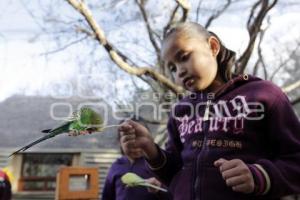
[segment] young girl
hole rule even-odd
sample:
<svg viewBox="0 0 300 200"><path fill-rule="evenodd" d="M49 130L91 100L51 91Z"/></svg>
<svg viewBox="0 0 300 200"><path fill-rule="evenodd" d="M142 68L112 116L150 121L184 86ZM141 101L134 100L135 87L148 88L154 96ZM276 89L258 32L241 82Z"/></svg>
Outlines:
<svg viewBox="0 0 300 200"><path fill-rule="evenodd" d="M132 151L128 152L128 151L124 149L124 143L122 143L121 138L118 138L120 142L121 147L120 148L123 156L115 161L112 165L105 181L103 190L102 195L102 200L142 200L140 199L147 200L170 200L170 194L161 192L156 190L151 190L144 187L127 187L121 182L121 177L128 172L132 172L146 179L147 182L160 187L163 185L158 181L145 165L145 161L142 157L142 153L141 149L137 149L136 151Z"/></svg>
<svg viewBox="0 0 300 200"><path fill-rule="evenodd" d="M119 129L124 147L128 152L134 152L138 148L142 149L149 167L169 188L173 194L175 200L209 200L226 199L235 200L258 199L277 199L286 195L300 193L300 124L287 97L281 90L270 82L247 75L232 75L230 69L234 62L234 52L225 48L216 35L208 31L198 24L194 23L182 23L168 33L162 44L162 56L166 64L174 74L176 82L193 93L181 100L173 107L168 124L168 140L165 150L160 149L153 141L148 130L138 123L133 121L124 122Z"/></svg>

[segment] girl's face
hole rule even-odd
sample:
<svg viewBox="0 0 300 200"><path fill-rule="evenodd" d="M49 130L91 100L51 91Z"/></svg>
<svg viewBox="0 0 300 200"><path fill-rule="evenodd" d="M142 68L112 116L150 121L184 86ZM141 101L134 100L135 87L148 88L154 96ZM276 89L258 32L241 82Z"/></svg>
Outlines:
<svg viewBox="0 0 300 200"><path fill-rule="evenodd" d="M213 91L214 81L216 80L217 72L217 64L216 57L219 51L220 47L218 40L214 37L209 38L208 42L201 37L196 35L193 37L187 37L179 34L175 32L171 34L163 44L162 51L162 56L167 66L173 74L175 79L176 83L182 86L186 89L192 92L207 90L208 92Z"/></svg>

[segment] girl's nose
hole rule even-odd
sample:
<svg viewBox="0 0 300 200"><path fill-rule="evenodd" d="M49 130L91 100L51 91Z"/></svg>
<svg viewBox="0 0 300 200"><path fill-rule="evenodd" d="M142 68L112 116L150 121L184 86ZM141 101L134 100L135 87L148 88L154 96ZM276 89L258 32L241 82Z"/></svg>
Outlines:
<svg viewBox="0 0 300 200"><path fill-rule="evenodd" d="M181 78L185 77L185 76L187 73L187 71L185 67L181 66L182 67L177 67L179 68L178 73L178 77Z"/></svg>

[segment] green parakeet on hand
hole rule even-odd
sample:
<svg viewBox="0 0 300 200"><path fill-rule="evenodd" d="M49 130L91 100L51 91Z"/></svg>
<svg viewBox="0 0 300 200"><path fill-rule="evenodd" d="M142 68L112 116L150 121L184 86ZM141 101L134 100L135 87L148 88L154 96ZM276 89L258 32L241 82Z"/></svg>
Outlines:
<svg viewBox="0 0 300 200"><path fill-rule="evenodd" d="M121 178L121 181L126 185L129 187L143 186L148 187L159 190L165 192L167 192L167 190L163 188L157 186L149 183L144 179L137 175L137 174L129 172L129 173L124 174Z"/></svg>
<svg viewBox="0 0 300 200"><path fill-rule="evenodd" d="M64 123L58 127L53 129L44 130L41 132L48 133L46 136L42 137L31 143L27 145L12 153L9 157L21 151L24 151L33 146L43 141L56 136L64 133L68 133L72 132L78 135L81 131L96 132L101 132L106 128L116 126L118 125L106 126L105 128L103 125L103 120L101 115L100 115L92 109L88 107L82 107L78 112L74 112L72 117L69 119Z"/></svg>

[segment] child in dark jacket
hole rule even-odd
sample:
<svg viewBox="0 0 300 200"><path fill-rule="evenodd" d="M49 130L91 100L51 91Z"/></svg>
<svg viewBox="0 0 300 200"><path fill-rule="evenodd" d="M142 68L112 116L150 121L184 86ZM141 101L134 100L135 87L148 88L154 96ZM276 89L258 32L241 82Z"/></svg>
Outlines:
<svg viewBox="0 0 300 200"><path fill-rule="evenodd" d="M12 196L11 185L8 175L3 171L0 168L0 200L10 200Z"/></svg>
<svg viewBox="0 0 300 200"><path fill-rule="evenodd" d="M121 152L123 156L115 161L112 165L110 169L105 182L102 195L102 200L170 200L170 193L165 193L155 190L143 187L127 187L122 183L121 178L123 175L129 172L132 172L147 180L147 182L160 187L162 186L161 182L156 179L153 174L146 166L145 160L143 158L141 148L134 151L128 151L123 149L124 142L120 141L121 145Z"/></svg>
<svg viewBox="0 0 300 200"><path fill-rule="evenodd" d="M150 169L167 185L173 194L175 200L211 200L224 199L237 200L260 199L266 200L279 198L286 195L300 193L300 123L286 95L276 86L270 82L247 75L232 75L230 68L233 64L235 53L224 47L216 35L208 31L200 25L195 23L182 23L168 33L162 44L162 56L167 66L173 72L176 82L192 93L175 104L170 115L168 125L168 139L165 150L160 149L154 142L148 130L138 123L133 121L124 122L119 129L124 147L128 151L134 151L138 148L142 149Z"/></svg>

